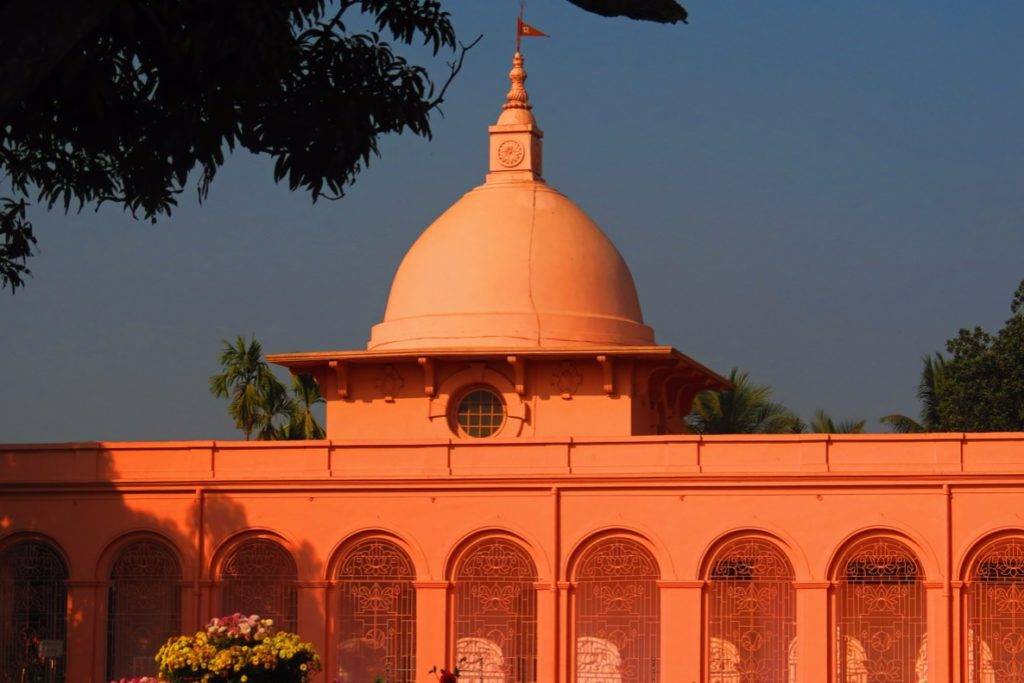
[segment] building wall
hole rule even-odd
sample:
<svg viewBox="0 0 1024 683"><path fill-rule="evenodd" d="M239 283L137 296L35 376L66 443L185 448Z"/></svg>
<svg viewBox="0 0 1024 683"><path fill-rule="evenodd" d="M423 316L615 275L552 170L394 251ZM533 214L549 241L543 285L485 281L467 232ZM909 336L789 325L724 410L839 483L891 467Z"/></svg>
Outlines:
<svg viewBox="0 0 1024 683"><path fill-rule="evenodd" d="M329 673L338 662L333 646L339 590L334 576L341 552L357 539L377 537L391 539L406 552L415 570L417 671L420 681L434 680L425 672L454 659L452 578L460 556L475 540L499 536L523 547L536 569L537 681L574 680L574 602L579 594L579 564L582 551L599 539L626 539L649 551L657 566L660 607L659 681L707 681L710 558L728 541L749 536L778 546L792 568L795 597L797 681L828 681L836 664L829 636L835 624L839 558L845 548L865 537L889 538L908 547L919 564L926 610L928 682L966 680L965 585L972 550L997 535L1024 532L1024 435L648 437L616 440L524 440L477 443L426 441L400 444L324 442L273 443L201 442L0 447L0 552L23 538L42 538L60 550L68 566L68 681L105 680L107 594L112 563L128 539L154 539L172 547L181 564L181 630L190 631L221 612L220 571L228 552L245 538L270 538L285 546L295 562L299 630L323 655Z"/></svg>

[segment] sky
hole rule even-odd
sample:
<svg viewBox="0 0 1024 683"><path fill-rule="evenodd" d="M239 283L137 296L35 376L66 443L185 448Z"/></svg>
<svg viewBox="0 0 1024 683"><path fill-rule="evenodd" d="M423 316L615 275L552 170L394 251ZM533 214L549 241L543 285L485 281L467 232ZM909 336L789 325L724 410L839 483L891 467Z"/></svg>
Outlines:
<svg viewBox="0 0 1024 683"><path fill-rule="evenodd" d="M662 26L588 15L564 0L530 0L526 19L552 37L525 42L528 87L545 139L545 178L583 208L613 240L632 269L648 324L659 339L724 374L737 365L774 389L774 398L807 417L821 407L838 419L867 419L869 431L885 431L876 418L892 411L917 415L916 388L923 354L941 350L960 327L998 328L1008 316L1011 294L1024 275L1024 40L1024 4L1015 2L688 2L690 25ZM269 352L361 348L382 315L392 274L415 237L463 193L481 182L486 166L486 132L504 100L517 4L514 0L451 0L448 4L461 40L485 36L469 55L428 141L411 135L393 136L342 201L317 203L272 181L272 161L235 152L201 205L190 191L172 217L150 226L111 208L71 215L34 209L40 253L30 261L34 276L23 291L0 295L0 442L238 438L223 402L208 394L222 338L254 334ZM401 50L443 79L446 59L415 48Z"/></svg>

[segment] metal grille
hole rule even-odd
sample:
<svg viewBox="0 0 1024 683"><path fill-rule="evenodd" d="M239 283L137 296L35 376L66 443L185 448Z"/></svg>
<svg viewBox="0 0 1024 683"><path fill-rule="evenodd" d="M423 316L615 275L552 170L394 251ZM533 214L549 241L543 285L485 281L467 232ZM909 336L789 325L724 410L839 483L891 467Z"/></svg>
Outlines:
<svg viewBox="0 0 1024 683"><path fill-rule="evenodd" d="M459 403L457 413L457 422L462 432L471 437L478 438L490 436L499 430L504 423L505 415L505 408L501 398L492 391L485 389L474 389L464 396Z"/></svg>
<svg viewBox="0 0 1024 683"><path fill-rule="evenodd" d="M411 683L415 678L415 646L416 598L413 583L415 572L407 555L394 542L378 539L369 539L356 544L346 555L336 574L339 585L340 600L337 625L337 639L338 666L335 680L339 683L359 683L379 680L385 683Z"/></svg>
<svg viewBox="0 0 1024 683"><path fill-rule="evenodd" d="M462 678L469 683L529 683L536 680L536 573L533 563L527 553L512 542L500 539L490 539L477 543L468 550L457 567L454 587L456 656L462 670Z"/></svg>
<svg viewBox="0 0 1024 683"><path fill-rule="evenodd" d="M1016 538L997 541L982 552L972 574L968 588L968 666L970 683L1024 683L1024 539Z"/></svg>
<svg viewBox="0 0 1024 683"><path fill-rule="evenodd" d="M794 573L785 555L773 544L763 540L750 538L733 541L723 548L712 565L708 593L709 683L787 683L791 678L791 669L795 663L790 661L791 648L796 636Z"/></svg>
<svg viewBox="0 0 1024 683"><path fill-rule="evenodd" d="M272 540L259 538L243 542L229 556L221 572L221 601L223 614L241 613L246 615L255 614L274 620L275 627L281 630L295 631L297 618L297 571L292 557L280 544Z"/></svg>
<svg viewBox="0 0 1024 683"><path fill-rule="evenodd" d="M112 570L108 601L108 628L107 651L108 680L152 675L156 668L154 657L161 644L181 630L181 607L180 592L181 568L174 554L162 543L151 541L138 541L121 550Z"/></svg>
<svg viewBox="0 0 1024 683"><path fill-rule="evenodd" d="M25 540L8 547L0 556L0 668L0 679L5 683L27 681L64 681L67 601L67 569L57 552L47 544L37 541ZM42 648L45 640L48 647L60 652L60 656L44 658Z"/></svg>
<svg viewBox="0 0 1024 683"><path fill-rule="evenodd" d="M657 582L660 576L655 559L645 548L635 541L619 538L610 538L597 543L584 554L579 565L575 595L576 677L578 683L653 683L659 680L660 650L659 638L660 604Z"/></svg>
<svg viewBox="0 0 1024 683"><path fill-rule="evenodd" d="M836 662L839 682L846 683L923 682L927 680L925 596L918 563L912 552L904 544L888 539L869 539L854 545L843 564L836 595Z"/></svg>

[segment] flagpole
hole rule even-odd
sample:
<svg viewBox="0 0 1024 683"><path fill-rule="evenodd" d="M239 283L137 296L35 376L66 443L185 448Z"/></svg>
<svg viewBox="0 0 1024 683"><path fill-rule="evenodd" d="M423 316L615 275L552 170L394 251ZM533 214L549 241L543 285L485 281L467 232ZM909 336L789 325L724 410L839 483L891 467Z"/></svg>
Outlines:
<svg viewBox="0 0 1024 683"><path fill-rule="evenodd" d="M520 52L522 32L521 28L524 16L525 6L525 0L520 0L520 12L517 20L516 31L515 52L518 53Z"/></svg>

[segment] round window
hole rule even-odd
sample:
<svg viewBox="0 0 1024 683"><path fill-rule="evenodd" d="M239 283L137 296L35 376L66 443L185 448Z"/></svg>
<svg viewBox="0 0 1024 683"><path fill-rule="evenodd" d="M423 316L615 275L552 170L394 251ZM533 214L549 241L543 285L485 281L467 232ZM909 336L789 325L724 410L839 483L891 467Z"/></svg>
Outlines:
<svg viewBox="0 0 1024 683"><path fill-rule="evenodd" d="M460 431L467 436L475 438L489 437L499 431L505 421L505 406L500 396L494 391L484 388L472 389L462 397L457 406L456 419L457 425Z"/></svg>

